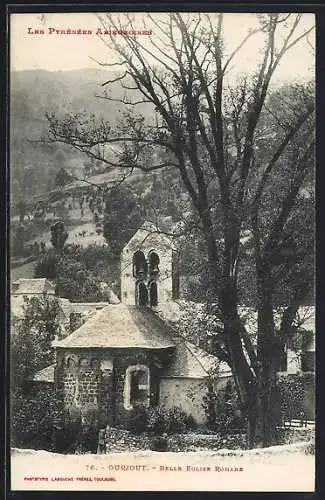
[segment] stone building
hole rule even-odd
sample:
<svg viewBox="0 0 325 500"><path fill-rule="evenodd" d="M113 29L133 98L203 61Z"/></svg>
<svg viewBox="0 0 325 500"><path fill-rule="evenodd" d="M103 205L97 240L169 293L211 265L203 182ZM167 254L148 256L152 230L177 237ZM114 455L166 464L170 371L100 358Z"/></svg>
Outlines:
<svg viewBox="0 0 325 500"><path fill-rule="evenodd" d="M126 423L131 410L139 403L149 408L159 404L165 407L179 406L201 424L205 422L203 399L207 387L206 382L211 373L218 373L214 383L220 388L232 376L229 367L211 355L182 338L174 327L159 314L160 308L167 308L178 295L179 286L177 272L176 252L166 235L158 234L151 225L146 224L139 229L122 251L121 262L121 302L107 305L92 315L86 322L65 338L54 342L56 353L56 365L37 374L33 380L40 382L53 380L56 389L62 392L65 404L71 415L81 416L84 421L90 420L101 426L109 425L121 426Z"/></svg>
<svg viewBox="0 0 325 500"><path fill-rule="evenodd" d="M70 335L54 342L56 353L56 364L41 371L33 377L35 382L55 385L56 389L61 391L66 407L72 416L81 417L85 421L93 421L100 427L125 425L132 409L139 403L149 408L158 405L168 407L178 406L193 417L197 424L204 424L206 419L203 403L207 388L207 381L211 373L217 374L214 382L216 391L224 386L232 377L230 367L202 349L184 339L175 328L176 320L180 309L177 252L172 243L166 235L158 233L152 225L145 224L137 231L124 248L121 255L121 301L116 300L94 307L92 312L82 324L76 323L76 328ZM246 317L246 328L254 334L256 323L256 312L243 308L242 314ZM292 373L289 349L285 372ZM307 346L310 351L313 356L314 346ZM312 319L308 329L312 329ZM312 407L312 402L307 405Z"/></svg>
<svg viewBox="0 0 325 500"><path fill-rule="evenodd" d="M231 375L228 368L220 365L217 359L183 339L152 310L121 303L105 307L69 336L55 344L57 356L54 378L56 387L62 390L66 406L72 414L92 417L100 425L110 425L117 426L125 424L130 410L139 402L148 407L160 404L166 407L179 406L194 417L198 424L204 423L205 416L202 405L206 379L212 369L220 371L220 383Z"/></svg>
<svg viewBox="0 0 325 500"><path fill-rule="evenodd" d="M24 317L24 309L27 303L27 301L35 297L40 299L46 295L50 300L55 298L55 287L53 283L46 278L28 279L21 279L16 280L11 283L10 304L10 312L11 326L13 327L18 324ZM62 312L62 320L65 318ZM11 331L13 331L12 327Z"/></svg>

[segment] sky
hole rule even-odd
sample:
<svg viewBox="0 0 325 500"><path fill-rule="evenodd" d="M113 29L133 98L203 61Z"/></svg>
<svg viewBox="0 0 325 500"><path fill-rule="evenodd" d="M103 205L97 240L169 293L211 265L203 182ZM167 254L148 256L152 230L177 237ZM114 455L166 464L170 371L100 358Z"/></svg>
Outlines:
<svg viewBox="0 0 325 500"><path fill-rule="evenodd" d="M49 71L62 71L86 68L97 68L101 67L93 59L104 63L114 61L114 54L96 34L97 28L101 26L96 14L90 13L11 14L10 25L10 64L11 70L22 70L41 69ZM308 42L304 39L291 49L283 59L274 78L282 81L286 80L307 79L314 74L314 54L312 48L315 44L315 29L308 37ZM225 49L230 51L238 45L250 28L255 28L257 21L255 15L246 13L233 13L224 15L224 31ZM263 41L261 37L255 35L233 61L232 74L237 74L248 71L255 67ZM159 43L159 30L145 14L139 13L135 14L137 22L141 28L145 25L146 30L152 30L152 39ZM85 35L59 35L55 33L49 33L50 29L78 29L91 30L93 34ZM302 17L297 34L301 33L315 24L314 15L305 13ZM153 13L156 22L163 22L165 14ZM150 35L141 35L141 43L150 44ZM210 14L212 22L216 21L216 14ZM35 30L43 30L45 34L36 34Z"/></svg>

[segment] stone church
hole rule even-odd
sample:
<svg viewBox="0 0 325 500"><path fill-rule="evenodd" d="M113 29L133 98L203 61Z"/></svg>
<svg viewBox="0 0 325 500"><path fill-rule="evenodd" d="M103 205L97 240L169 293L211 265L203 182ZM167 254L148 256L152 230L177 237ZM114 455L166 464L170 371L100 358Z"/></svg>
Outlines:
<svg viewBox="0 0 325 500"><path fill-rule="evenodd" d="M166 407L177 406L192 416L199 425L205 422L203 403L207 378L211 372L219 372L215 383L221 388L231 376L230 368L213 356L182 338L171 324L162 317L161 312L171 307L179 292L179 280L176 253L170 240L163 234L159 234L153 226L144 223L123 249L121 257L121 300L117 303L111 303L99 310L91 318L65 338L54 342L56 357L55 365L44 370L33 380L54 382L56 389L62 391L65 404L71 415L81 416L85 421L95 421L98 426L121 426L126 423L131 410L139 403L149 408L158 405Z"/></svg>

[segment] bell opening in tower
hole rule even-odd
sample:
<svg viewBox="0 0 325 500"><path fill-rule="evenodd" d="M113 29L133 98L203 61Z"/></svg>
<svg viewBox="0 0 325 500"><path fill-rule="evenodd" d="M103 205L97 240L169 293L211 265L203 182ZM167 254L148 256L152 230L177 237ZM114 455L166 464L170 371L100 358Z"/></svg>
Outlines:
<svg viewBox="0 0 325 500"><path fill-rule="evenodd" d="M154 278L158 276L159 272L159 266L160 260L158 255L155 251L151 250L149 253L148 257L149 265L149 273L150 277Z"/></svg>
<svg viewBox="0 0 325 500"><path fill-rule="evenodd" d="M142 251L138 251L134 253L133 258L133 277L135 278L144 280L147 277L148 267L144 253Z"/></svg>

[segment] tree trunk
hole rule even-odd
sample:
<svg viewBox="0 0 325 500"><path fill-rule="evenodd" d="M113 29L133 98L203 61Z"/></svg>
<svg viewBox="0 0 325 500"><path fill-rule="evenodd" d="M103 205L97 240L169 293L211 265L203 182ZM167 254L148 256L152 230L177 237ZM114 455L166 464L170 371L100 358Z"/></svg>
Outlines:
<svg viewBox="0 0 325 500"><path fill-rule="evenodd" d="M276 340L273 314L272 289L269 270L264 264L260 267L259 284L258 335L258 351L259 369L257 373L252 370L250 362L245 354L240 332L242 327L241 319L238 313L238 301L236 281L236 277L231 274L231 265L225 266L221 284L217 282L217 276L220 276L217 261L215 241L207 237L209 261L209 289L212 300L219 294L219 304L224 324L224 332L225 348L230 359L230 363L242 411L248 422L247 430L248 448L267 446L271 444L274 436L274 426L272 402L272 392L276 371L276 359L275 352Z"/></svg>
<svg viewBox="0 0 325 500"><path fill-rule="evenodd" d="M257 399L257 391L256 378L245 355L240 333L242 325L237 308L237 295L236 286L233 279L229 278L227 284L223 288L220 295L220 303L224 318L225 337L231 360L231 366L242 411L248 422L247 435L248 433L248 447L253 448L256 444L256 435L258 414L256 405Z"/></svg>
<svg viewBox="0 0 325 500"><path fill-rule="evenodd" d="M269 446L273 441L275 433L275 419L273 401L273 393L278 363L278 340L276 336L274 319L273 302L273 283L271 275L271 270L267 262L261 261L257 264L258 284L258 327L257 354L260 364L260 368L257 379L256 406L256 410L257 414L254 440L256 446Z"/></svg>

